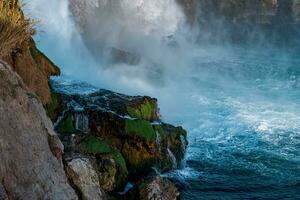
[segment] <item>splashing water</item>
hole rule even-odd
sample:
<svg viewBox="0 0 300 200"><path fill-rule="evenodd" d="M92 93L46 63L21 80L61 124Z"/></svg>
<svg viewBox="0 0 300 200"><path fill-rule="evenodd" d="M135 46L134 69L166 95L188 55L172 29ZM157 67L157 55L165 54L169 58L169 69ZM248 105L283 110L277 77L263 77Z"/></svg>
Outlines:
<svg viewBox="0 0 300 200"><path fill-rule="evenodd" d="M62 68L62 72L98 86L129 94L146 94L157 98L165 121L184 126L188 131L189 143L185 168L166 174L174 180L181 189L182 199L217 199L221 196L225 199L295 199L300 198L300 93L300 65L299 52L282 51L278 49L247 49L230 46L211 46L199 47L182 38L191 37L183 29L183 14L173 0L142 1L142 0L95 1L93 6L103 11L99 15L99 22L103 28L95 26L99 33L95 41L97 47L113 46L143 55L143 62L138 65L129 65L123 64L107 66L93 59L75 27L65 0L47 2L43 0L30 0L29 4L33 15L42 20L46 33L38 38L40 47ZM175 36L178 47L171 47L162 39L171 34ZM72 90L88 90L87 86L76 84ZM64 23L68 24L61 32L56 30ZM51 5L40 13L46 3ZM168 150L171 160L173 154Z"/></svg>
<svg viewBox="0 0 300 200"><path fill-rule="evenodd" d="M167 152L170 159L172 163L172 168L175 169L177 168L177 161L175 156L172 151L168 148L167 147Z"/></svg>

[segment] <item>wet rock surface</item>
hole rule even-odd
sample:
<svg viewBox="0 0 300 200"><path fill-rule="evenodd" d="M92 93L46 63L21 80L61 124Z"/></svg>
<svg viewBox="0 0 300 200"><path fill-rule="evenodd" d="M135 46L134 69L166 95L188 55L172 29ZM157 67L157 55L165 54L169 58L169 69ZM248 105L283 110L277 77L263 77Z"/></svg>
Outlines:
<svg viewBox="0 0 300 200"><path fill-rule="evenodd" d="M140 200L175 200L179 197L179 193L176 187L172 182L165 178L163 178L159 176L154 176L156 177L151 177L139 182L138 185L139 194Z"/></svg>
<svg viewBox="0 0 300 200"><path fill-rule="evenodd" d="M128 181L136 183L148 174L154 171L164 172L179 167L184 157L186 145L187 145L186 132L183 128L167 124L160 121L160 117L156 99L144 96L129 96L105 90L99 90L86 94L68 93L64 85L56 81L52 81L52 86L56 95L61 103L59 111L55 120L55 127L65 147L66 154L75 153L83 155L92 161L94 168L98 175L98 179L101 187L107 192L112 192L121 191Z"/></svg>

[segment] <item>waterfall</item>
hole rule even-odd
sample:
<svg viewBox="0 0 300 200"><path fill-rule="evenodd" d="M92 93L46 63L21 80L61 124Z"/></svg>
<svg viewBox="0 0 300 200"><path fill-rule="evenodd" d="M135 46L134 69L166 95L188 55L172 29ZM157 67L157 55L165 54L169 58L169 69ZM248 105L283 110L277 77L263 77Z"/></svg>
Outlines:
<svg viewBox="0 0 300 200"><path fill-rule="evenodd" d="M159 133L157 131L156 134L156 145L159 152L161 152L161 138Z"/></svg>
<svg viewBox="0 0 300 200"><path fill-rule="evenodd" d="M185 137L182 135L180 135L180 141L182 148L182 153L185 154L186 153L186 149L187 145ZM180 167L183 168L185 167L186 161L186 156L184 156L184 160L183 158L180 164Z"/></svg>
<svg viewBox="0 0 300 200"><path fill-rule="evenodd" d="M75 122L75 126L76 130L80 131L85 133L88 132L89 128L89 120L88 116L85 115L87 114L81 113L76 113L75 116L76 121Z"/></svg>
<svg viewBox="0 0 300 200"><path fill-rule="evenodd" d="M186 146L187 146L185 137L182 135L180 135L180 141L182 148L182 152L185 153L186 151Z"/></svg>
<svg viewBox="0 0 300 200"><path fill-rule="evenodd" d="M172 151L168 148L167 147L167 152L170 159L172 161L172 165L173 169L177 168L177 161L175 156Z"/></svg>
<svg viewBox="0 0 300 200"><path fill-rule="evenodd" d="M64 110L62 113L53 124L54 128L56 129L61 122L65 117L68 110Z"/></svg>

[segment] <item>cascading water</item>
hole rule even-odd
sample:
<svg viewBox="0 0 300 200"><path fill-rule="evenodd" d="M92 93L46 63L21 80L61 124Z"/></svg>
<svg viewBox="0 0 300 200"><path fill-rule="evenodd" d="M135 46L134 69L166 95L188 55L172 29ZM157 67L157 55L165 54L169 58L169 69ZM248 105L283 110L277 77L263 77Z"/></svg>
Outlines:
<svg viewBox="0 0 300 200"><path fill-rule="evenodd" d="M161 152L161 138L159 133L157 131L156 134L156 143L158 151Z"/></svg>
<svg viewBox="0 0 300 200"><path fill-rule="evenodd" d="M233 46L198 46L191 42L193 35L184 23L185 19L182 11L174 0L160 0L150 1L142 0L90 1L70 0L70 2L97 2L88 6L92 8L85 19L93 26L83 28L80 24L75 25L80 18L73 20L66 0L54 0L50 2L43 0L28 0L29 12L42 21L45 33L38 37L39 45L61 68L63 73L98 86L129 94L146 94L157 98L165 121L183 125L188 131L189 143L185 168L166 174L180 185L183 199L217 199L221 196L225 199L295 199L299 198L300 184L300 102L300 65L299 52L265 48L249 49ZM136 65L106 62L105 50L112 47L141 57L141 61ZM101 10L96 17L92 13ZM45 10L45 4L51 5Z"/></svg>
<svg viewBox="0 0 300 200"><path fill-rule="evenodd" d="M173 153L169 148L167 148L167 152L171 162L172 162L172 168L175 169L177 168L177 162L176 158Z"/></svg>
<svg viewBox="0 0 300 200"><path fill-rule="evenodd" d="M75 116L76 120L75 121L75 126L76 130L80 131L85 133L88 132L89 128L89 121L88 116L85 115L87 114L81 113L76 113Z"/></svg>

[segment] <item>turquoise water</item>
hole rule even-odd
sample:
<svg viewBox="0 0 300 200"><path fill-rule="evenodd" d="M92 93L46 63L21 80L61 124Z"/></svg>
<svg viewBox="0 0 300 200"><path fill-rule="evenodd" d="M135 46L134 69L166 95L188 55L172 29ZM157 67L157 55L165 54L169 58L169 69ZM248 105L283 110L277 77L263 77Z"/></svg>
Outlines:
<svg viewBox="0 0 300 200"><path fill-rule="evenodd" d="M167 174L175 181L182 190L182 199L300 199L300 66L300 58L297 53L268 49L261 49L249 50L239 48L232 50L229 54L218 56L199 56L188 79L192 80L186 87L180 88L188 92L183 92L185 104L180 104L181 108L178 114L167 111L164 116L169 115L173 122L182 123L189 131L189 144L186 161L184 168ZM168 107L168 103L162 105Z"/></svg>

